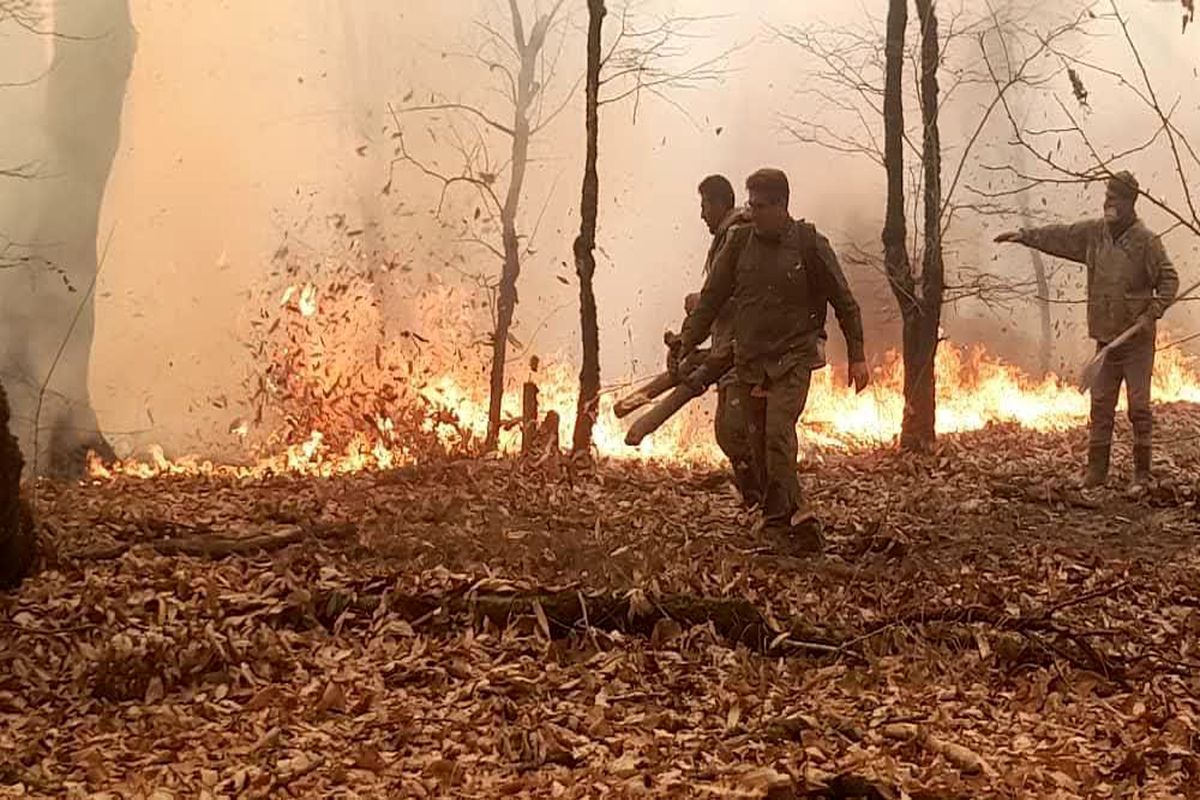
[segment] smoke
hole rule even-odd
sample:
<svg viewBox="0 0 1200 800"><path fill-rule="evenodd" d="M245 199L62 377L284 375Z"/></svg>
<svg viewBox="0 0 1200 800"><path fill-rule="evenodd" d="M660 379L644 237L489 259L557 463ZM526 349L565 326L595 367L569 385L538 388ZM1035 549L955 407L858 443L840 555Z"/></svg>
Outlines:
<svg viewBox="0 0 1200 800"><path fill-rule="evenodd" d="M480 44L480 20L503 27L506 4L490 0L414 0L393 4L260 0L252 4L134 2L138 49L124 110L122 136L99 230L117 230L98 288L90 389L101 425L123 449L159 441L175 451L221 441L234 413L230 407L250 355L241 344L249 303L285 237L294 252L310 249L315 264L328 247L333 214L364 230L364 249L389 254L414 271L388 273L393 299L424 270L494 272L498 267L487 252L456 242L459 219L471 215L471 201L459 198L435 219L440 186L413 169L398 168L385 195L393 144L387 104L436 97L485 104L504 115L505 102L492 91L495 76L463 57ZM685 61L702 61L739 44L720 83L660 97L645 93L634 111L631 102L605 107L601 137L601 209L597 290L601 308L603 374L608 379L653 371L661 360L661 333L682 317L682 296L698 287L707 240L694 187L705 173L723 172L735 180L768 163L786 169L793 180L793 212L814 222L839 245L876 246L884 202L882 170L875 164L798 145L782 128L779 115L816 113L798 91L806 81L804 59L768 32L767 25L853 23L869 10L833 0L736 4L715 0L642 0L639 12L704 18ZM531 353L570 360L577 351L577 289L570 266L582 156L582 116L573 105L537 138L523 218L531 254L521 279L516 336ZM1130 2L1150 71L1167 97L1195 96L1196 47L1178 35L1178 14L1173 5ZM1011 319L966 303L951 316L954 335L1002 342L1035 319L1027 308ZM1095 86L1088 123L1106 146L1119 147L1131 124L1127 96L1115 87ZM871 319L872 354L897 346L876 272L853 264L849 269ZM46 63L47 47L0 30L0 81L35 75ZM985 230L963 230L957 258L980 267L1026 271L1022 258L992 249ZM414 145L443 137L423 153L448 170L456 157L436 119L404 119ZM1067 220L1091 212L1099 202L1094 190L1046 192L1046 211ZM21 188L0 183L0 221L16 237L27 227ZM0 92L0 114L36 119L37 89ZM2 126L0 153L37 154L38 143L25 126ZM582 67L581 48L567 46L556 79L560 93L575 84ZM1134 163L1145 183L1168 179L1169 163ZM945 121L949 161L970 116ZM395 299L387 310L404 328L405 304ZM1198 131L1194 108L1185 107L1180 125ZM578 39L582 19L573 17L563 34ZM1119 42L1093 42L1099 60Z"/></svg>

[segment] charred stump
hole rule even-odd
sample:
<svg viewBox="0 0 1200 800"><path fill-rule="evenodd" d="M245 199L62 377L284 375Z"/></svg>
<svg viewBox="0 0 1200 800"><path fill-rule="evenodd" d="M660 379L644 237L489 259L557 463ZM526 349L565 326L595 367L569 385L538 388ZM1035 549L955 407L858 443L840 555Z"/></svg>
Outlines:
<svg viewBox="0 0 1200 800"><path fill-rule="evenodd" d="M521 428L522 434L522 454L528 454L535 449L539 425L540 412L539 407L539 390L536 380L536 375L539 365L538 357L534 356L530 362L530 375L523 387Z"/></svg>
<svg viewBox="0 0 1200 800"><path fill-rule="evenodd" d="M29 573L32 568L36 554L36 534L31 515L20 494L20 481L24 462L17 440L10 431L10 410L6 393L0 385L0 589L16 588Z"/></svg>

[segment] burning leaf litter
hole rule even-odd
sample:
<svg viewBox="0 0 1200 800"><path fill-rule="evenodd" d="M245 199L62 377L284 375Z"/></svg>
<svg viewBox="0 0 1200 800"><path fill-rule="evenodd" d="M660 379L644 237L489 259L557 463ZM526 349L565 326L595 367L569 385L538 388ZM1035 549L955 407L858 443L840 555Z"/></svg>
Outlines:
<svg viewBox="0 0 1200 800"><path fill-rule="evenodd" d="M283 293L268 288L252 326L248 347L255 355L255 370L245 382L246 410L230 424L231 446L222 458L168 457L160 450L113 465L91 460L92 476L199 474L251 477L285 473L325 476L417 464L435 454L477 454L487 430L488 390L485 364L471 335L472 303L459 289L432 275L403 305L414 330L392 331L374 285L351 261L335 260L321 265L319 280L285 257ZM1017 368L992 357L981 346L959 347L947 342L936 357L939 434L978 430L993 424L1015 423L1035 431L1065 431L1087 420L1089 399L1053 375L1036 381ZM886 446L896 440L904 408L902 362L891 353L875 370L874 384L860 396L847 386L843 375L830 368L816 372L799 434L809 453ZM678 461L713 466L724 459L711 436L711 414L705 403L693 403L635 449L624 444L625 427L613 412L615 393L604 394L593 440L599 455L614 459ZM535 373L510 375L499 445L502 453L521 450L521 381L536 380L542 410L557 413L559 439L568 441L576 413L577 369L566 357L543 362ZM1200 402L1200 376L1191 357L1175 346L1158 353L1153 390L1158 402Z"/></svg>

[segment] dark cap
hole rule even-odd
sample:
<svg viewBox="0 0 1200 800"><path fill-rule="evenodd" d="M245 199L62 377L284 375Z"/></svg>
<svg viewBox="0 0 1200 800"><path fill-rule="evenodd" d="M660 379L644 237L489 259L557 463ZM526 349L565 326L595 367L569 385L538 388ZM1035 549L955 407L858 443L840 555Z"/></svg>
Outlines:
<svg viewBox="0 0 1200 800"><path fill-rule="evenodd" d="M1136 178L1131 172L1125 170L1112 174L1107 183L1108 188L1116 192L1127 199L1135 199L1138 197L1140 186Z"/></svg>

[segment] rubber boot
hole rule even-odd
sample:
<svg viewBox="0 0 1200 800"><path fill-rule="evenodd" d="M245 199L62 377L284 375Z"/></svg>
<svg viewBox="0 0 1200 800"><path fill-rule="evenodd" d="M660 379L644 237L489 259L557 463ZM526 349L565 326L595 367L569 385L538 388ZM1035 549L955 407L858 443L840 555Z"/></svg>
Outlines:
<svg viewBox="0 0 1200 800"><path fill-rule="evenodd" d="M1144 487L1148 486L1151 482L1152 446L1137 444L1134 448L1133 454L1134 458L1134 485Z"/></svg>
<svg viewBox="0 0 1200 800"><path fill-rule="evenodd" d="M1087 470L1084 481L1084 488L1097 488L1102 486L1106 483L1110 464L1110 445L1093 445L1089 447Z"/></svg>

